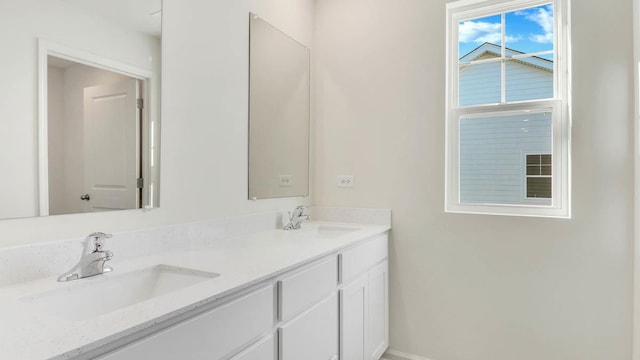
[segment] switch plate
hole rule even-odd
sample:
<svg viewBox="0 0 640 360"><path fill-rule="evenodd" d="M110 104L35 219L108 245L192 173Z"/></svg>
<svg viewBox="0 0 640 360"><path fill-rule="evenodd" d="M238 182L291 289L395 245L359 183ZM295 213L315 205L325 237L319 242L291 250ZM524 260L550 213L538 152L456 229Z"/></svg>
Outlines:
<svg viewBox="0 0 640 360"><path fill-rule="evenodd" d="M340 187L353 187L354 185L354 176L352 175L341 175L337 177L337 186Z"/></svg>
<svg viewBox="0 0 640 360"><path fill-rule="evenodd" d="M289 187L293 186L293 175L280 175L279 178L279 186L282 187Z"/></svg>

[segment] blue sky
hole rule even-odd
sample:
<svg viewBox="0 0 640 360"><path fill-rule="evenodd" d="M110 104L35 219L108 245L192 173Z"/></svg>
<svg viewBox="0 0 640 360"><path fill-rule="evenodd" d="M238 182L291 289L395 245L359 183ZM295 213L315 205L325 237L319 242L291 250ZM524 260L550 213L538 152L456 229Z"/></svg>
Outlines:
<svg viewBox="0 0 640 360"><path fill-rule="evenodd" d="M549 50L553 50L553 5L547 5L505 13L506 47L528 53ZM502 36L501 15L497 15L464 21L459 23L459 56L463 56L485 42L489 42L500 45ZM545 58L552 59L553 55L546 55Z"/></svg>

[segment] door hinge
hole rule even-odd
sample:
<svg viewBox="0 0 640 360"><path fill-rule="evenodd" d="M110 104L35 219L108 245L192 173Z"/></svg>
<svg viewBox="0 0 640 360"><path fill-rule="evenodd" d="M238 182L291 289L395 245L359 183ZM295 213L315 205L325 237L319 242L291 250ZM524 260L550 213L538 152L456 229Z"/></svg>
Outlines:
<svg viewBox="0 0 640 360"><path fill-rule="evenodd" d="M139 109L143 109L144 107L144 101L141 97L140 99L137 99L137 108Z"/></svg>
<svg viewBox="0 0 640 360"><path fill-rule="evenodd" d="M137 181L137 188L142 189L144 185L144 179L142 178L138 178Z"/></svg>

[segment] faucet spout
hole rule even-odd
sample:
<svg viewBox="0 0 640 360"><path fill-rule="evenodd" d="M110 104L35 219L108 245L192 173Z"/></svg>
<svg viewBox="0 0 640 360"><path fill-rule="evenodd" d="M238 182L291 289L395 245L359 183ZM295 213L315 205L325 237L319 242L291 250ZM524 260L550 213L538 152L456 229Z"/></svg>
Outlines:
<svg viewBox="0 0 640 360"><path fill-rule="evenodd" d="M300 229L302 222L311 218L311 216L303 213L307 208L303 206L299 206L294 209L293 213L289 212L289 223L283 227L283 230L289 230Z"/></svg>
<svg viewBox="0 0 640 360"><path fill-rule="evenodd" d="M112 252L108 250L103 250L104 240L111 237L112 235L99 232L88 235L86 239L84 248L80 259L76 265L73 268L59 276L58 281L68 281L98 275L111 271L113 269L105 265L105 262L111 260L113 256Z"/></svg>

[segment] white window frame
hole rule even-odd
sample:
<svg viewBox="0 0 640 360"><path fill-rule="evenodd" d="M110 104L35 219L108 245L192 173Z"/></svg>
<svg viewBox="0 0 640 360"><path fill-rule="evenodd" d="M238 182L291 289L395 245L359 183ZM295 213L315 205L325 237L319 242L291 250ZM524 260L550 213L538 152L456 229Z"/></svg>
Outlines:
<svg viewBox="0 0 640 360"><path fill-rule="evenodd" d="M446 103L445 212L465 213L499 215L571 218L570 197L571 172L570 143L570 67L569 0L461 0L447 4ZM459 63L458 25L460 21L475 19L544 5L553 3L554 11L554 36L555 40L554 69L554 97L550 99L533 100L466 106L462 107L458 105ZM460 199L459 146L459 124L462 117L468 116L472 117L532 112L530 111L550 111L552 115L552 172L553 176L551 205L522 204L462 203Z"/></svg>
<svg viewBox="0 0 640 360"><path fill-rule="evenodd" d="M632 359L640 359L640 262L638 259L638 249L640 249L640 195L640 160L640 59L640 0L633 0L634 59L634 73L635 113L634 126L635 124L634 139L634 172L635 176L634 187L634 239L634 291L633 318L633 350Z"/></svg>

